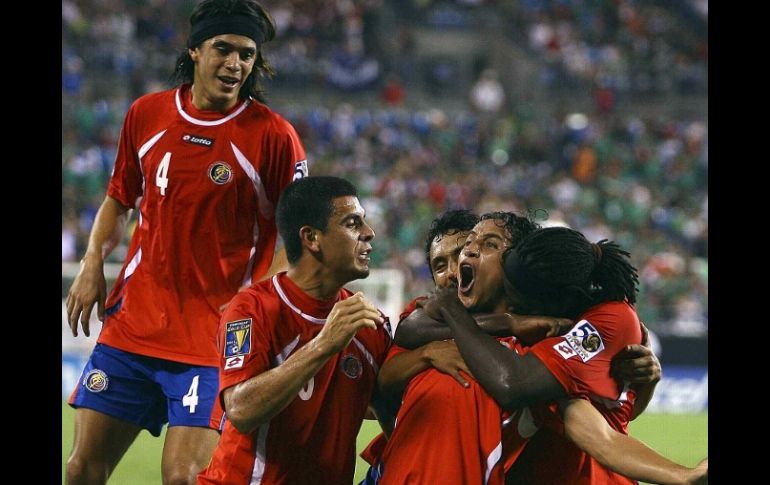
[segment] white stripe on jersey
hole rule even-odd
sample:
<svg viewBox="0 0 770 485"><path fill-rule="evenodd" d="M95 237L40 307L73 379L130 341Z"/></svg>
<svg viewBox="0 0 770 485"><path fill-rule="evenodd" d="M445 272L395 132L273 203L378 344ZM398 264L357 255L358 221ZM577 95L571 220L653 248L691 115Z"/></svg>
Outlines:
<svg viewBox="0 0 770 485"><path fill-rule="evenodd" d="M139 148L138 153L138 157L140 161L144 156L159 140L163 136L167 130L163 130L155 135L151 138ZM141 163L140 165L140 171L142 168Z"/></svg>
<svg viewBox="0 0 770 485"><path fill-rule="evenodd" d="M260 177L253 165L231 141L230 145L239 164L246 173L252 182L258 198L258 202L259 210L262 216L268 219L274 218L274 207L267 197L265 189Z"/></svg>
<svg viewBox="0 0 770 485"><path fill-rule="evenodd" d="M124 275L124 280L133 274L141 261L142 255L142 250L140 246L137 252L126 267Z"/></svg>
<svg viewBox="0 0 770 485"><path fill-rule="evenodd" d="M236 159L241 167L252 182L257 197L259 210L263 217L270 219L274 217L274 207L267 197L264 186L259 175L251 163L235 145L231 142L230 144ZM259 225L256 219L254 223L253 245L242 283L245 285L251 285L253 268L256 261L256 247L259 237Z"/></svg>
<svg viewBox="0 0 770 485"><path fill-rule="evenodd" d="M138 153L138 163L141 175L142 183L142 193L144 193L145 183L145 179L143 170L142 159L147 152L157 143L167 130L163 130L152 137L139 148ZM138 209L140 200L138 198L136 203L135 201L135 208ZM141 218L140 222L141 225Z"/></svg>
<svg viewBox="0 0 770 485"><path fill-rule="evenodd" d="M227 116L213 121L200 120L192 117L184 111L181 104L180 89L177 89L175 95L175 100L178 112L185 120L191 123L202 126L214 126L222 124L239 115L250 103L250 99L245 100L239 109Z"/></svg>
<svg viewBox="0 0 770 485"><path fill-rule="evenodd" d="M251 480L248 485L261 485L264 474L266 463L266 442L270 422L258 427L256 443L256 450L254 463Z"/></svg>
<svg viewBox="0 0 770 485"><path fill-rule="evenodd" d="M376 376L378 374L379 370L378 366L374 360L372 355L366 348L355 336L352 340L355 344L361 351L364 355L366 359L373 368Z"/></svg>
<svg viewBox="0 0 770 485"><path fill-rule="evenodd" d="M485 485L488 483L490 475L493 469L500 459L502 454L502 442L499 442L495 448L486 459L486 467L484 481Z"/></svg>
<svg viewBox="0 0 770 485"><path fill-rule="evenodd" d="M275 360L274 364L277 366L282 364L288 357L290 353L294 350L298 343L301 335L297 335L279 354L275 356Z"/></svg>
<svg viewBox="0 0 770 485"><path fill-rule="evenodd" d="M322 319L310 316L304 313L290 301L284 291L280 285L278 281L277 275L272 276L272 281L281 300L295 312L305 319L313 323L318 324L322 324L326 323L326 319Z"/></svg>

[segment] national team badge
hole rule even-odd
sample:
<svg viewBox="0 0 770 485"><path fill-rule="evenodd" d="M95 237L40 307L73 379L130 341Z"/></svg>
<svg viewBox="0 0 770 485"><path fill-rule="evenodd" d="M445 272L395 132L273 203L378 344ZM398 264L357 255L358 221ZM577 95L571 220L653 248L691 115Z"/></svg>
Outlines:
<svg viewBox="0 0 770 485"><path fill-rule="evenodd" d="M250 334L252 319L248 319L240 320L226 323L225 336L224 357L227 359L234 357L246 355L250 353Z"/></svg>
<svg viewBox="0 0 770 485"><path fill-rule="evenodd" d="M98 369L94 369L89 372L83 379L83 385L90 391L96 393L101 392L107 389L109 381L108 377L103 371Z"/></svg>
<svg viewBox="0 0 770 485"><path fill-rule="evenodd" d="M232 179L232 171L231 167L227 164L223 162L216 162L209 167L209 176L212 181L216 184L220 185L224 185Z"/></svg>
<svg viewBox="0 0 770 485"><path fill-rule="evenodd" d="M343 357L341 363L341 368L345 375L352 379L355 379L361 376L363 369L361 362L356 356L352 354L348 354Z"/></svg>

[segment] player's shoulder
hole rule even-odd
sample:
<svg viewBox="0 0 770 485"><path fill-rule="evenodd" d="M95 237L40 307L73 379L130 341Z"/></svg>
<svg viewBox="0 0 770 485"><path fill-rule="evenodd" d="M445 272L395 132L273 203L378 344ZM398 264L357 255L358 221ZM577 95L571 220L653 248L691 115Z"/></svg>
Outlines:
<svg viewBox="0 0 770 485"><path fill-rule="evenodd" d="M638 322L638 317L634 308L626 301L610 301L600 303L586 310L580 318L591 321L595 320L601 322L614 322L623 323L629 321L634 321Z"/></svg>
<svg viewBox="0 0 770 485"><path fill-rule="evenodd" d="M253 309L255 311L270 306L278 298L274 289L271 279L267 279L253 284L246 288L240 290L231 300L230 306Z"/></svg>
<svg viewBox="0 0 770 485"><path fill-rule="evenodd" d="M581 322L588 322L603 337L620 343L637 342L641 337L641 333L638 315L633 307L627 301L610 301L601 303L587 310L580 318Z"/></svg>
<svg viewBox="0 0 770 485"><path fill-rule="evenodd" d="M408 303L404 308L399 315L399 322L403 320L413 313L417 309L417 305L419 301L425 300L428 298L426 295L422 295L415 298Z"/></svg>
<svg viewBox="0 0 770 485"><path fill-rule="evenodd" d="M131 109L135 111L140 110L156 110L161 107L173 106L176 88L162 91L149 93L143 95L136 99L131 105Z"/></svg>
<svg viewBox="0 0 770 485"><path fill-rule="evenodd" d="M276 134L280 135L282 134L296 136L296 131L289 121L280 114L272 109L268 106L256 100L252 99L246 111L247 116L243 119L254 120L259 120L267 126Z"/></svg>

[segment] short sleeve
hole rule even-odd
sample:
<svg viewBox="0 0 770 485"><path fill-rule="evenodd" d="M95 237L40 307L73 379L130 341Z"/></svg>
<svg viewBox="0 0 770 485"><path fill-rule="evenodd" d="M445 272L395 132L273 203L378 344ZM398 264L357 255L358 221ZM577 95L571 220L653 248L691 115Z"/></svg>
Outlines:
<svg viewBox="0 0 770 485"><path fill-rule="evenodd" d="M267 195L272 204L276 206L281 193L288 184L295 180L308 176L308 169L306 153L297 133L290 123L277 115L275 115L275 122L273 131L267 136L265 142L267 146L263 150L269 157L266 163L260 166L260 176L264 183Z"/></svg>
<svg viewBox="0 0 770 485"><path fill-rule="evenodd" d="M227 388L260 374L271 367L271 334L260 300L248 291L236 295L226 309L221 318L218 336L218 347L220 354L220 392Z"/></svg>
<svg viewBox="0 0 770 485"><path fill-rule="evenodd" d="M610 366L612 358L626 346L641 343L641 332L639 322L635 312L626 302L611 302L594 307L584 314L581 320L565 335L545 339L532 346L531 351L549 370L560 383L570 397L585 397L592 395L614 400L618 398L622 390L619 385L610 375Z"/></svg>
<svg viewBox="0 0 770 485"><path fill-rule="evenodd" d="M107 195L129 208L134 208L137 200L143 194L142 187L143 181L138 154L136 150L135 131L137 110L135 102L127 113L121 131L113 171L108 186Z"/></svg>

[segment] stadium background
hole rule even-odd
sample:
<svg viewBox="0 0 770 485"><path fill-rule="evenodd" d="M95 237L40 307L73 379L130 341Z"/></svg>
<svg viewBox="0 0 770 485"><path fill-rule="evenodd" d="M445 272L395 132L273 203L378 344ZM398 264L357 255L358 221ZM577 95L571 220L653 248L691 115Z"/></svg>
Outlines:
<svg viewBox="0 0 770 485"><path fill-rule="evenodd" d="M649 1L617 0L265 0L278 25L277 40L263 47L278 75L265 83L270 105L295 125L307 150L310 173L340 175L355 181L377 236L371 264L379 270L362 284L394 318L402 302L432 287L421 244L430 220L445 209L465 207L481 212L498 209L532 213L546 224L567 224L594 240L610 237L629 249L642 277L638 313L654 332L665 375L648 412L631 431L669 456L691 464L707 453L708 366L708 4L707 0ZM192 0L63 0L62 5L62 299L66 295L109 178L122 119L131 102L144 93L165 88L178 51L183 47ZM159 483L160 442L143 432L139 439L146 441L118 467L112 483ZM95 338L70 337L62 311L62 399L71 391ZM72 412L62 405L62 466L72 443ZM121 263L129 235L107 261ZM374 432L365 425L362 435Z"/></svg>

